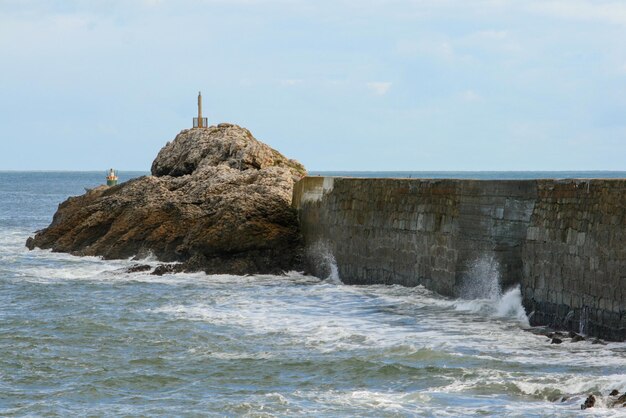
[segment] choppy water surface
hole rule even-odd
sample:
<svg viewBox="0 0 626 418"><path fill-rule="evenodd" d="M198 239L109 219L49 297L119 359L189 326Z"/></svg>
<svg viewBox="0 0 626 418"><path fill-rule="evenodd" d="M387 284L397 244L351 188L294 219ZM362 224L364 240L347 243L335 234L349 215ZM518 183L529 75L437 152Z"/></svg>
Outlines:
<svg viewBox="0 0 626 418"><path fill-rule="evenodd" d="M37 250L29 252L22 246L29 233L48 224L58 202L70 194L80 194L91 176L74 173L51 190L37 173L24 176L21 187L7 186L7 174L0 174L0 292L0 415L92 415L343 416L459 416L468 415L579 416L581 403L589 392L626 391L626 344L616 343L600 346L586 342L549 345L547 338L523 331L526 321L515 289L502 295L493 291L490 299L448 300L421 288L390 286L345 286L335 279L321 279L299 275L246 277L179 274L159 277L122 271L133 261L105 261ZM595 415L616 416L622 411L600 407L592 410Z"/></svg>

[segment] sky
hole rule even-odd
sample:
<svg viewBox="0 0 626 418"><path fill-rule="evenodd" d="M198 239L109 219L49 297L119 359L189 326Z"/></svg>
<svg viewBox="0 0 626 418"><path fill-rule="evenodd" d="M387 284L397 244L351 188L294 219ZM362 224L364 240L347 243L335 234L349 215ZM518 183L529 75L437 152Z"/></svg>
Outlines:
<svg viewBox="0 0 626 418"><path fill-rule="evenodd" d="M159 149L192 123L199 89L204 95L204 114L211 124L229 122L248 128L256 138L303 163L310 170L626 170L626 1L580 0L39 0L0 0L0 170L148 170Z"/></svg>

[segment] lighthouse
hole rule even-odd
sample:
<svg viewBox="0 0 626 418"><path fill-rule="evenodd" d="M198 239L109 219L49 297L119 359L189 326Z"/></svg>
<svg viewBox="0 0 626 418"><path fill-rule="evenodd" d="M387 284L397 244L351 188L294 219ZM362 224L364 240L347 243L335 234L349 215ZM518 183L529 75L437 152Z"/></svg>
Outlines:
<svg viewBox="0 0 626 418"><path fill-rule="evenodd" d="M193 118L193 127L196 128L204 128L208 127L208 123L207 118L202 117L202 99L201 92L199 92L198 97L198 116Z"/></svg>
<svg viewBox="0 0 626 418"><path fill-rule="evenodd" d="M107 186L113 186L117 185L118 179L117 172L112 168L111 168L108 173L106 177L107 182Z"/></svg>

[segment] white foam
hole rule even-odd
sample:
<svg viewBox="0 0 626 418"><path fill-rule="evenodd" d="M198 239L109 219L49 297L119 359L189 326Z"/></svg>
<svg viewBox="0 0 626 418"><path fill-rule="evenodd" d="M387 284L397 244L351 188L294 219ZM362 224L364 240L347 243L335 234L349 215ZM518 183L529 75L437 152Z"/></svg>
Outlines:
<svg viewBox="0 0 626 418"><path fill-rule="evenodd" d="M593 345L588 341L551 345L546 337L521 331L527 325L519 288L482 299L446 299L422 287L408 288L400 286L337 286L332 272L325 281L293 271L284 276L242 276L180 273L152 276L145 273L125 273L120 270L136 263L130 260L104 260L94 257L78 257L38 250L29 252L12 241L24 238L18 234L9 239L0 239L0 257L15 257L22 262L19 268L5 262L3 268L15 269L23 280L59 281L72 280L165 282L191 289L184 294L190 297L184 300L164 299L161 305L148 310L152 314L188 321L200 321L222 327L248 344L271 343L272 351L257 353L248 346L231 351L198 345L191 354L218 360L234 360L276 358L284 354L283 350L294 350L304 356L314 353L367 359L383 363L397 361L412 367L431 364L462 371L457 377L446 377L440 385L418 390L386 391L380 388L359 388L342 391L316 391L275 394L266 398L265 402L294 405L309 405L324 401L329 408L347 406L359 411L410 415L424 412L439 415L463 415L482 410L471 403L478 389L493 388L496 397L511 390L531 399L511 403L509 411L502 404L486 408L493 414L570 414L579 408L581 398L593 390L605 394L614 389L626 392L625 343L611 343L605 346ZM467 397L457 406L438 402L450 394ZM549 402L555 393L573 397L564 404ZM612 414L600 400L596 412ZM480 264L486 273L496 271L488 264Z"/></svg>
<svg viewBox="0 0 626 418"><path fill-rule="evenodd" d="M509 290L503 295L499 299L496 303L495 312L497 316L502 317L514 318L524 327L529 327L529 321L522 303L522 297L520 287L519 285L514 288Z"/></svg>
<svg viewBox="0 0 626 418"><path fill-rule="evenodd" d="M312 263L316 264L317 269L326 272L325 282L338 285L342 284L337 263L330 244L325 241L318 241L307 247L307 257Z"/></svg>

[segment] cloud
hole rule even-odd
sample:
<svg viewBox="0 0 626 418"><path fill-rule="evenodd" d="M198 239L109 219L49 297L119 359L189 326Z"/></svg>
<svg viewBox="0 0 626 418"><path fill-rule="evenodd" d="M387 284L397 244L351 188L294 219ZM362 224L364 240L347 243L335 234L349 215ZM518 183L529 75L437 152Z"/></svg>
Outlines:
<svg viewBox="0 0 626 418"><path fill-rule="evenodd" d="M580 0L542 0L528 3L528 9L532 12L536 12L558 18L583 21L594 21L621 25L626 24L626 3L622 1L602 1Z"/></svg>
<svg viewBox="0 0 626 418"><path fill-rule="evenodd" d="M381 96L387 94L390 89L392 85L392 82L369 82L367 83L366 84L367 88L375 94Z"/></svg>
<svg viewBox="0 0 626 418"><path fill-rule="evenodd" d="M468 102L478 102L483 100L482 96L475 91L471 89L470 89L463 91L460 96L463 101Z"/></svg>
<svg viewBox="0 0 626 418"><path fill-rule="evenodd" d="M456 57L452 44L447 37L433 36L431 39L423 38L418 41L410 39L401 39L397 41L393 51L401 56L409 57L420 56L428 56L445 61L453 61Z"/></svg>
<svg viewBox="0 0 626 418"><path fill-rule="evenodd" d="M163 0L142 0L143 5L147 7L151 7L160 6L163 2Z"/></svg>
<svg viewBox="0 0 626 418"><path fill-rule="evenodd" d="M282 79L281 81L280 79L280 84L285 87L292 87L303 83L303 80L301 79Z"/></svg>

